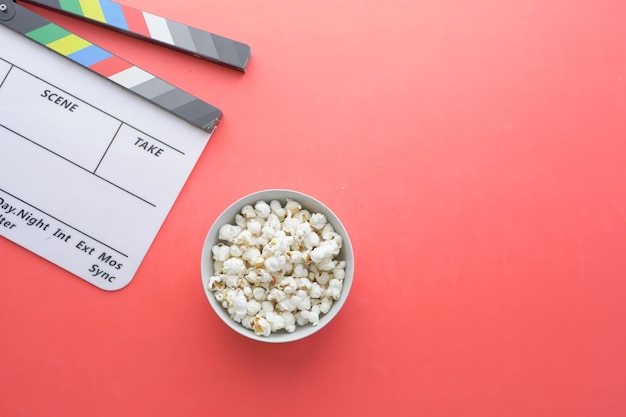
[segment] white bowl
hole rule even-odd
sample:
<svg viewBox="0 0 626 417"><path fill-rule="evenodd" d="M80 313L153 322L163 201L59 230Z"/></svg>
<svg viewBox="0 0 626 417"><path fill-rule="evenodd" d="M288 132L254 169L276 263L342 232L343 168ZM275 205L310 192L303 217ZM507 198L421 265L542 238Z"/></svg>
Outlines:
<svg viewBox="0 0 626 417"><path fill-rule="evenodd" d="M354 260L353 251L349 237L343 225L334 213L322 203L311 196L295 191L280 189L270 189L250 194L236 201L221 213L210 229L206 237L202 251L201 260L201 270L202 284L209 303L220 318L232 329L242 335L255 340L272 343L280 343L298 340L309 336L317 332L327 325L336 316L343 306L349 294L353 280L354 270ZM208 288L208 281L214 273L212 247L219 242L218 235L220 227L226 224L235 224L235 217L245 205L254 205L257 201L262 200L268 203L272 200L278 200L284 205L288 199L292 199L300 203L303 208L313 213L322 213L332 225L337 233L341 235L343 239L341 251L335 259L345 261L345 275L342 292L340 298L334 302L328 313L320 315L320 321L318 325L297 326L295 332L291 333L281 330L268 336L259 336L231 318L227 311L215 297L214 293Z"/></svg>

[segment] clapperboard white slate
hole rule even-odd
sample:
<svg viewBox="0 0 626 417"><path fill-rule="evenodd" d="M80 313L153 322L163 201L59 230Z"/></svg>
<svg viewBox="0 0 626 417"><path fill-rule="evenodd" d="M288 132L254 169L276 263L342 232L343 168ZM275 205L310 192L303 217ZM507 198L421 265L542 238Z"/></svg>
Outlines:
<svg viewBox="0 0 626 417"><path fill-rule="evenodd" d="M210 137L210 133L201 130L69 60L7 29L0 27L1 46L0 51L0 235L104 290L119 290L131 281Z"/></svg>

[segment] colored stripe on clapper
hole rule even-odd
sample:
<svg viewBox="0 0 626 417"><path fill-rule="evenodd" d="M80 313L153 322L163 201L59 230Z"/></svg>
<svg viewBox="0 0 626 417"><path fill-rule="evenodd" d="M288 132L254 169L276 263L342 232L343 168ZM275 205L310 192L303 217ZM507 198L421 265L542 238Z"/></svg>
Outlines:
<svg viewBox="0 0 626 417"><path fill-rule="evenodd" d="M212 130L221 117L221 111L189 94L93 44L53 23L49 23L24 34L28 37L101 75L186 120L194 125L206 130Z"/></svg>
<svg viewBox="0 0 626 417"><path fill-rule="evenodd" d="M137 34L161 43L187 51L197 56L227 65L240 70L245 71L250 55L250 49L248 45L140 10L108 0L39 0L37 4L74 14L133 34Z"/></svg>

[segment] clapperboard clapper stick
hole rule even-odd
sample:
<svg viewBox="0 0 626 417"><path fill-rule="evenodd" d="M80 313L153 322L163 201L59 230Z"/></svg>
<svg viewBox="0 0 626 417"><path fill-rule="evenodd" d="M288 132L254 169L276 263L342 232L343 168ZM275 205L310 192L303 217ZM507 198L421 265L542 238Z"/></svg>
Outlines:
<svg viewBox="0 0 626 417"><path fill-rule="evenodd" d="M65 29L11 0L0 0L0 23L5 26L60 54L94 72L133 92L198 127L209 132L215 128L222 115L221 110L201 100ZM214 63L245 72L250 58L250 47L246 44L189 26L108 0L25 0L25 2L50 9L100 25L147 41L174 49Z"/></svg>

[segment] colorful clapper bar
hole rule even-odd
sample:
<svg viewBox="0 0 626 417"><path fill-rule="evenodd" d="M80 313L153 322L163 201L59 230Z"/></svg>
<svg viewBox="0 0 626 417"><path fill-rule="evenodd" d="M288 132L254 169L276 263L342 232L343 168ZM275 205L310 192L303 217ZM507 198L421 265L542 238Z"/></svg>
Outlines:
<svg viewBox="0 0 626 417"><path fill-rule="evenodd" d="M28 9L15 4L14 0L0 0L0 23L122 86L198 127L211 132L220 120L222 113L219 109L205 102L53 23ZM244 44L107 0L26 0L31 3L88 20L122 32L176 49L186 53L242 71L246 69L250 56L250 47Z"/></svg>

